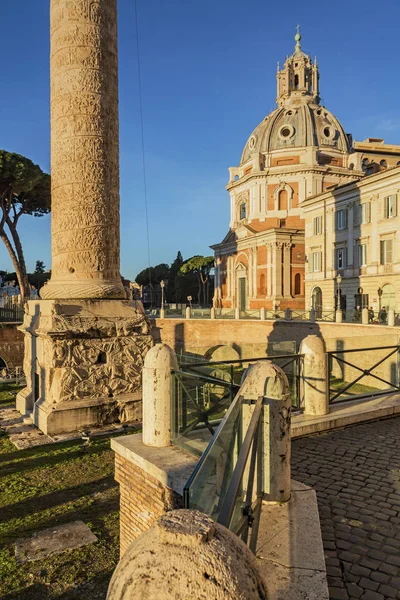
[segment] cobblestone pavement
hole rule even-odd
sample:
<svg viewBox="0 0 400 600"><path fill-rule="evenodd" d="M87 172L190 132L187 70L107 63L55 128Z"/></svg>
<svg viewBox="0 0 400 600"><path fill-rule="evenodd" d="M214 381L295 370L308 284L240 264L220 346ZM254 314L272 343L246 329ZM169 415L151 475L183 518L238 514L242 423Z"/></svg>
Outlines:
<svg viewBox="0 0 400 600"><path fill-rule="evenodd" d="M331 600L369 600L400 599L400 417L352 427L339 431L292 441L292 478L314 487L317 494Z"/></svg>

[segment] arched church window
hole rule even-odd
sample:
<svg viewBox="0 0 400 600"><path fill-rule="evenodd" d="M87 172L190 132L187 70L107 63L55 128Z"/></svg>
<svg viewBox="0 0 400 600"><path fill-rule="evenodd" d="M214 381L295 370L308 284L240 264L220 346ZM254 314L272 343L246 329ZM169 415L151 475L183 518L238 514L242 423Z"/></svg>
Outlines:
<svg viewBox="0 0 400 600"><path fill-rule="evenodd" d="M396 164L396 166L400 166L400 162L399 160Z"/></svg>
<svg viewBox="0 0 400 600"><path fill-rule="evenodd" d="M294 295L300 295L301 293L301 277L300 273L298 273L295 275L294 284Z"/></svg>
<svg viewBox="0 0 400 600"><path fill-rule="evenodd" d="M288 194L286 189L284 189L279 192L278 199L278 210L287 210L288 208Z"/></svg>
<svg viewBox="0 0 400 600"><path fill-rule="evenodd" d="M387 168L387 164L386 160L382 159L380 162L380 166L384 168Z"/></svg>
<svg viewBox="0 0 400 600"><path fill-rule="evenodd" d="M296 73L294 82L295 86L296 91L299 87L299 77Z"/></svg>
<svg viewBox="0 0 400 600"><path fill-rule="evenodd" d="M259 290L259 295L261 296L265 296L266 292L265 283L265 275L263 274L260 275Z"/></svg>
<svg viewBox="0 0 400 600"><path fill-rule="evenodd" d="M350 163L349 166L349 170L353 170L354 168L354 163Z"/></svg>
<svg viewBox="0 0 400 600"><path fill-rule="evenodd" d="M368 158L364 158L362 161L362 169L365 173L366 172L368 168L369 162Z"/></svg>
<svg viewBox="0 0 400 600"><path fill-rule="evenodd" d="M240 220L242 220L246 218L246 203L242 203L240 206Z"/></svg>

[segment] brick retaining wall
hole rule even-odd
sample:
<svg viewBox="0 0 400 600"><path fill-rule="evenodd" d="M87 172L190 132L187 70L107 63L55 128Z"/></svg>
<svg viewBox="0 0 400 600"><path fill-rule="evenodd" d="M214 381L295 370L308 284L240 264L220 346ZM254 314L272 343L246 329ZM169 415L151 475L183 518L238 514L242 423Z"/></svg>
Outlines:
<svg viewBox="0 0 400 600"><path fill-rule="evenodd" d="M166 512L183 506L182 496L162 484L153 477L124 457L115 453L115 479L120 485L120 554L123 555L130 543L142 533L151 527L156 520Z"/></svg>

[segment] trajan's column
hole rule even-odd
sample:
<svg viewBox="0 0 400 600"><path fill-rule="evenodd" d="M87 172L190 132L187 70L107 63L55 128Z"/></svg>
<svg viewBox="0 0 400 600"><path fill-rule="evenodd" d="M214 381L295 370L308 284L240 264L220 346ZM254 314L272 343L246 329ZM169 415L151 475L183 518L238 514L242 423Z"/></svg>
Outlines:
<svg viewBox="0 0 400 600"><path fill-rule="evenodd" d="M50 0L51 24L51 154L52 202L52 273L50 281L41 291L42 301L29 301L22 329L25 334L25 353L24 368L28 385L17 397L17 408L24 414L31 414L34 421L45 433L56 434L96 424L134 418L138 407L143 357L152 342L141 305L128 300L120 275L119 158L117 20L116 0Z"/></svg>

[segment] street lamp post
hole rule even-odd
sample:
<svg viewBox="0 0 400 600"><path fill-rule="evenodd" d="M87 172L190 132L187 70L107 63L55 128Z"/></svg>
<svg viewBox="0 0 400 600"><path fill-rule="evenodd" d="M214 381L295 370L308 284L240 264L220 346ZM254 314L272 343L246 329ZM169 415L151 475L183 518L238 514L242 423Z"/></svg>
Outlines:
<svg viewBox="0 0 400 600"><path fill-rule="evenodd" d="M164 292L165 284L164 280L162 280L160 281L161 293L161 308L164 308Z"/></svg>
<svg viewBox="0 0 400 600"><path fill-rule="evenodd" d="M160 281L161 293L161 303L160 314L160 318L165 318L164 299L164 292L165 284L164 280L162 280Z"/></svg>
<svg viewBox="0 0 400 600"><path fill-rule="evenodd" d="M342 277L339 273L336 278L337 288L337 298L336 311L335 318L336 322L340 322L341 323L343 318L343 314L341 308L341 289Z"/></svg>

